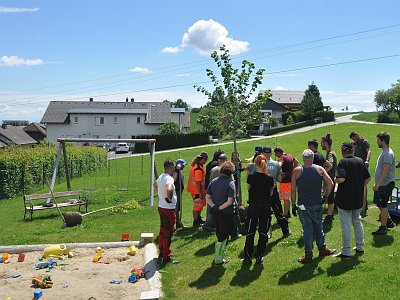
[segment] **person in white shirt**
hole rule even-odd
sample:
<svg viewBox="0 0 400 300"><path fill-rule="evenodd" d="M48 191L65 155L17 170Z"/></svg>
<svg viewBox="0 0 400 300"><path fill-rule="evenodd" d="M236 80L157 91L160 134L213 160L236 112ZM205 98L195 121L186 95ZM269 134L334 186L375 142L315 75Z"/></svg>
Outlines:
<svg viewBox="0 0 400 300"><path fill-rule="evenodd" d="M162 173L154 184L158 191L159 202L158 206L158 210L160 217L160 230L158 240L160 255L162 257L162 261L166 263L178 263L178 261L171 258L171 251L170 246L176 220L176 215L175 210L177 199L176 191L174 184L174 180L172 176L175 170L175 166L173 160L165 160L164 165L164 173Z"/></svg>

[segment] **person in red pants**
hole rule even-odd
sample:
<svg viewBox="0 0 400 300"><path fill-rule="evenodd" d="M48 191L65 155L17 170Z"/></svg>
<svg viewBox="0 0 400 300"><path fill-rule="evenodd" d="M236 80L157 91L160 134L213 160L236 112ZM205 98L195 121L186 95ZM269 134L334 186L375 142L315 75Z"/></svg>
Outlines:
<svg viewBox="0 0 400 300"><path fill-rule="evenodd" d="M172 176L175 170L175 166L173 160L166 160L164 163L164 173L161 174L153 186L157 187L159 200L158 209L160 217L160 228L158 240L160 255L163 263L178 263L179 261L172 259L170 246L176 220L176 215L175 210L177 199L176 191L174 184L174 180Z"/></svg>

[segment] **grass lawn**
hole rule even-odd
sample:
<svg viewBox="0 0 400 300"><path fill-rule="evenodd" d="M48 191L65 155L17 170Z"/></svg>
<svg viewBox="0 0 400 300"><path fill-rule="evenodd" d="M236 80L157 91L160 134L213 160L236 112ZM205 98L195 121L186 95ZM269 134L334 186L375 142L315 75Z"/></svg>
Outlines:
<svg viewBox="0 0 400 300"><path fill-rule="evenodd" d="M339 117L353 114L358 113L363 113L361 112L336 112L334 113L335 117Z"/></svg>
<svg viewBox="0 0 400 300"><path fill-rule="evenodd" d="M202 125L198 124L197 121L199 114L200 113L195 113L191 112L190 115L190 132L194 132L202 130Z"/></svg>
<svg viewBox="0 0 400 300"><path fill-rule="evenodd" d="M376 122L379 113L377 112L363 112L356 116L353 116L352 119L357 120L371 122Z"/></svg>
<svg viewBox="0 0 400 300"><path fill-rule="evenodd" d="M391 230L387 236L373 238L370 232L378 228L378 209L370 208L368 217L364 218L365 234L365 254L361 256L353 256L350 260L342 261L329 257L322 259L317 258L314 263L303 266L296 261L304 252L301 234L301 226L298 218L290 218L291 237L282 240L280 229L274 225L273 237L268 244L263 266L242 266L238 261L244 245L244 237L232 242L227 246L227 256L233 261L224 268L210 268L213 256L215 236L191 228L191 200L188 192L183 193L183 222L188 228L177 231L173 239L172 247L175 258L181 260L180 264L167 266L163 275L163 288L166 299L193 299L213 297L223 299L252 299L256 297L263 299L319 299L325 297L331 299L398 299L400 276L396 266L400 263L399 241L400 235L397 228ZM105 169L84 178L75 178L72 182L73 189L97 186L97 192L87 192L90 201L89 210L126 202L133 198L139 202L140 208L120 213L103 212L85 217L82 225L71 228L60 228L61 220L55 210L34 213L33 220L23 221L22 197L0 201L2 235L0 239L0 245L105 241L119 241L122 233L130 233L133 239L138 239L141 232L158 232L159 221L156 207L150 207L148 197L149 157L143 157L143 173L141 156L111 161L110 173ZM373 176L376 160L380 152L375 143L375 136L379 131L386 130L391 133L391 144L394 151L399 155L400 128L391 126L349 123L320 128L294 135L248 142L239 143L238 148L243 158L252 156L255 145L279 145L298 158L306 147L308 138L319 138L330 132L334 142L333 147L338 154L341 142L348 140L348 134L355 130L371 142L372 156L370 170ZM160 173L163 159L182 157L188 162L202 150L209 151L209 156L220 147L229 155L233 145L213 145L202 149L180 150L156 155L157 168ZM341 237L339 220L336 216L332 230L327 233L326 240L329 246L340 250ZM114 186L128 186L127 177L128 168L131 173L129 180L129 191L115 191ZM56 186L56 190L66 190L65 182ZM369 198L371 204L372 196L370 183ZM188 167L184 173L187 179Z"/></svg>

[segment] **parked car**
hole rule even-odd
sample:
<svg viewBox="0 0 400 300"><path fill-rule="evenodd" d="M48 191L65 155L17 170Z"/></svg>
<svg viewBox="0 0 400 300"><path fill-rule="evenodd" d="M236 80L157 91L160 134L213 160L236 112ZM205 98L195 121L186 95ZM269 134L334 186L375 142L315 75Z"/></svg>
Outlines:
<svg viewBox="0 0 400 300"><path fill-rule="evenodd" d="M116 148L115 152L118 153L122 152L127 153L129 152L129 147L127 143L118 143L116 147Z"/></svg>

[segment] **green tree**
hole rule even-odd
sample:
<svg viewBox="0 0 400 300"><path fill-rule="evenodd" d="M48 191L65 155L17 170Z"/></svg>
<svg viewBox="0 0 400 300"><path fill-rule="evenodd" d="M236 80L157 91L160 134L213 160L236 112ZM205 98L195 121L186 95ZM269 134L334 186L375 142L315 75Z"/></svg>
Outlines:
<svg viewBox="0 0 400 300"><path fill-rule="evenodd" d="M169 121L160 126L157 131L158 131L159 134L164 135L176 134L180 133L179 125L175 122L171 121Z"/></svg>
<svg viewBox="0 0 400 300"><path fill-rule="evenodd" d="M289 115L286 121L286 125L291 125L295 123L294 119L293 119L292 115Z"/></svg>
<svg viewBox="0 0 400 300"><path fill-rule="evenodd" d="M178 100L174 102L171 102L171 107L176 108L185 108L185 110L188 110L189 108L188 104L184 100L179 98L180 99L176 99Z"/></svg>
<svg viewBox="0 0 400 300"><path fill-rule="evenodd" d="M274 128L278 126L278 119L276 117L270 116L267 119L268 125L269 123L270 128Z"/></svg>
<svg viewBox="0 0 400 300"><path fill-rule="evenodd" d="M393 112L393 113L397 114L398 119L400 120L400 80L398 80L394 85L393 83L391 88L387 90L378 90L375 95L374 101L376 105L378 111L382 111L388 115Z"/></svg>
<svg viewBox="0 0 400 300"><path fill-rule="evenodd" d="M222 118L221 113L218 109L212 106L206 106L201 109L197 121L197 123L202 125L204 130L205 131L210 133L211 135L220 136L223 134L224 130L223 126L222 126L221 122L215 121Z"/></svg>
<svg viewBox="0 0 400 300"><path fill-rule="evenodd" d="M263 94L259 94L254 101L250 101L257 88L262 82L264 69L257 70L254 76L255 67L254 63L243 59L240 70L232 65L229 51L224 44L220 49L220 55L215 50L211 56L219 69L220 75L215 74L212 70L206 69L207 76L211 79L214 88L213 92L208 90L204 87L197 85L193 86L197 91L206 95L209 100L207 107L213 107L218 113L211 116L215 122L222 124L225 133L230 133L233 139L234 150L237 154L237 136L242 133L246 132L246 130L254 125L256 121L260 119L260 109L266 98L270 96L269 92ZM238 195L238 203L241 204L241 191L239 188ZM240 177L238 177L238 186L241 187Z"/></svg>
<svg viewBox="0 0 400 300"><path fill-rule="evenodd" d="M314 119L316 112L323 110L323 104L318 87L312 81L312 84L308 86L308 88L306 91L301 103L302 107L302 111L306 118L310 119Z"/></svg>

